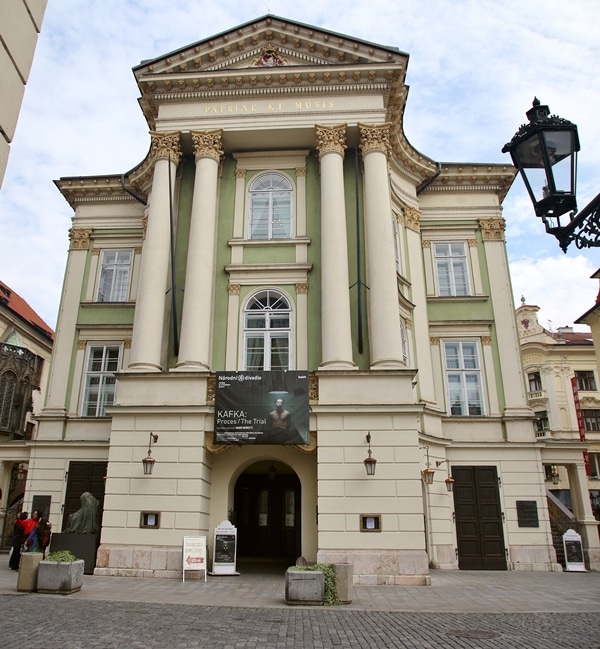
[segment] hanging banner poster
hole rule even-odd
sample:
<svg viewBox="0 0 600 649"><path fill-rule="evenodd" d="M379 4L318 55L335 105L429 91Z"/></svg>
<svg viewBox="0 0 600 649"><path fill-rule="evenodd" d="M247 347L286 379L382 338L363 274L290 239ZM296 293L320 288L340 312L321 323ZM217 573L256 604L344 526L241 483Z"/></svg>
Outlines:
<svg viewBox="0 0 600 649"><path fill-rule="evenodd" d="M303 371L241 372L217 372L216 377L215 410L215 442L221 444L296 444L302 445L310 443L309 420L309 397L308 372Z"/></svg>

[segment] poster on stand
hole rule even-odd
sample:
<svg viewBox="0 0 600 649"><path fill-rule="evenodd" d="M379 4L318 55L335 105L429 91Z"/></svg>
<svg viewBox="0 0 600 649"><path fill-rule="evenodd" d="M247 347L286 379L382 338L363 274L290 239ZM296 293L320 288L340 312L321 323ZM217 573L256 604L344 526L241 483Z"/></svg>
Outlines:
<svg viewBox="0 0 600 649"><path fill-rule="evenodd" d="M310 443L309 420L309 388L307 371L281 371L241 372L217 372L216 377L215 404L215 442L219 444L282 444L305 445Z"/></svg>
<svg viewBox="0 0 600 649"><path fill-rule="evenodd" d="M207 560L206 553L207 545L205 536L201 537L191 537L187 536L183 538L183 551L182 555L183 561L183 582L185 582L185 575L186 571L204 571L204 581L207 582Z"/></svg>
<svg viewBox="0 0 600 649"><path fill-rule="evenodd" d="M238 575L236 568L237 540L237 528L231 524L228 520L224 520L215 529L214 534L213 557L213 565L212 574L217 575Z"/></svg>

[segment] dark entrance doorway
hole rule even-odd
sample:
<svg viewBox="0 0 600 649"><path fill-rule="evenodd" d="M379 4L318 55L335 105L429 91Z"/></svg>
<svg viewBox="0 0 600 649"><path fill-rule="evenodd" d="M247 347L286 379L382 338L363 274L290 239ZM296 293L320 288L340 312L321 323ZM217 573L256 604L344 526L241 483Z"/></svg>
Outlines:
<svg viewBox="0 0 600 649"><path fill-rule="evenodd" d="M81 506L81 502L80 498L82 493L87 492L91 492L99 502L98 513L99 517L98 524L100 530L104 502L105 478L107 471L107 462L79 462L71 461L69 465L67 484L64 507L63 524L62 529L64 530L68 522L69 515L79 510Z"/></svg>
<svg viewBox="0 0 600 649"><path fill-rule="evenodd" d="M475 466L471 467L453 466L452 475L455 481L454 488L454 497L458 550L459 568L467 570L507 570L498 479L496 467L488 466Z"/></svg>
<svg viewBox="0 0 600 649"><path fill-rule="evenodd" d="M239 559L252 559L282 561L292 566L300 553L301 523L301 495L300 482L296 474L286 465L276 462L258 462L247 469L237 480L234 493L234 523L237 527L238 541L237 555Z"/></svg>

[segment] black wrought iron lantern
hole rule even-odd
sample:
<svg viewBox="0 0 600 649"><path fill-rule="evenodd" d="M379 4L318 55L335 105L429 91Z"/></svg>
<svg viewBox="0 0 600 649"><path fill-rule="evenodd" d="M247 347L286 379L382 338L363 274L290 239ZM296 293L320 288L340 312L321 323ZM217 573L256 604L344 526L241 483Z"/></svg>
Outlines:
<svg viewBox="0 0 600 649"><path fill-rule="evenodd" d="M577 210L576 193L577 153L580 148L577 126L568 120L550 114L549 107L535 98L531 109L526 114L530 123L522 125L510 142L503 147L502 151L510 153L514 164L523 178L537 216L554 221L549 222L550 227L560 226L559 216Z"/></svg>
<svg viewBox="0 0 600 649"><path fill-rule="evenodd" d="M153 471L154 465L156 461L151 455L151 446L152 442L157 443L158 439L158 435L151 432L150 433L148 449L147 457L143 458L142 460L144 475L152 475Z"/></svg>
<svg viewBox="0 0 600 649"><path fill-rule="evenodd" d="M577 154L580 148L577 126L568 120L550 114L549 107L535 98L531 109L526 113L530 123L522 125L509 143L505 144L502 151L510 154L514 164L522 177L534 207L536 215L542 219L547 233L555 235L564 253L573 240L578 248L600 246L600 194L578 213L576 200ZM561 216L568 213L568 221L561 223Z"/></svg>
<svg viewBox="0 0 600 649"><path fill-rule="evenodd" d="M366 436L366 440L368 444L368 457L364 459L363 463L365 467L367 475L370 476L375 475L377 460L372 457L372 453L370 445L371 439L371 435L369 431Z"/></svg>

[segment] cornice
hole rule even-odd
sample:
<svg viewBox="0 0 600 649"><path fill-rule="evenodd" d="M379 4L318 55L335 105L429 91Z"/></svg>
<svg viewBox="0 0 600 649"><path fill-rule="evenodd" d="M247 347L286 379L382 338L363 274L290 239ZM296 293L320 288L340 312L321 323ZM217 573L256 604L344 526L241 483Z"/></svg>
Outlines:
<svg viewBox="0 0 600 649"><path fill-rule="evenodd" d="M439 177L430 185L426 188L425 192L446 192L450 191L459 192L493 192L499 195L501 203L504 199L513 182L517 172L513 166L501 164L473 164L463 165L446 163L442 165L442 171Z"/></svg>
<svg viewBox="0 0 600 649"><path fill-rule="evenodd" d="M137 200L123 188L120 176L97 176L95 177L66 177L56 181L55 184L72 208L76 209L77 205L105 202L131 202Z"/></svg>

